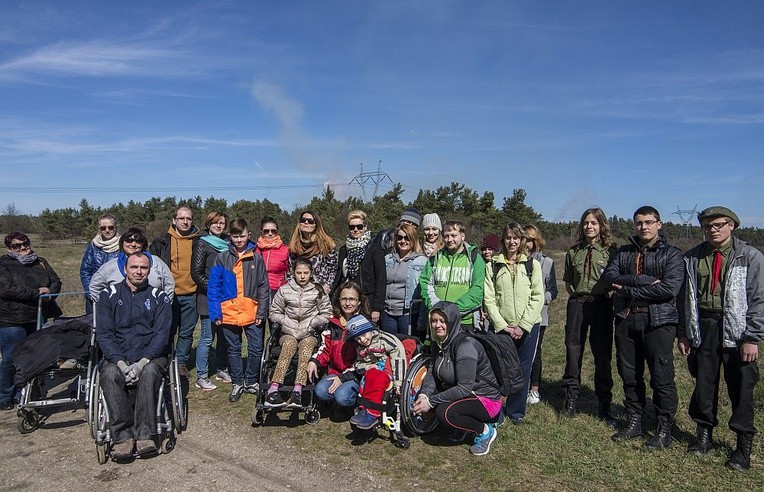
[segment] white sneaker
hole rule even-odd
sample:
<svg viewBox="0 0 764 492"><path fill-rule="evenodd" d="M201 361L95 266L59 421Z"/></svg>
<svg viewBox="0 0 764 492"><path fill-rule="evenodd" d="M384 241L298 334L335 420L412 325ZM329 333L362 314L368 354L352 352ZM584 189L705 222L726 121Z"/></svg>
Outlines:
<svg viewBox="0 0 764 492"><path fill-rule="evenodd" d="M207 377L203 378L197 378L196 381L195 386L205 391L211 391L216 389L218 387Z"/></svg>
<svg viewBox="0 0 764 492"><path fill-rule="evenodd" d="M215 379L222 382L230 384L232 383L232 379L230 375L227 371L223 370L219 370L216 374Z"/></svg>
<svg viewBox="0 0 764 492"><path fill-rule="evenodd" d="M527 403L530 404L538 404L540 401L540 393L537 391L531 390L528 395L527 399Z"/></svg>

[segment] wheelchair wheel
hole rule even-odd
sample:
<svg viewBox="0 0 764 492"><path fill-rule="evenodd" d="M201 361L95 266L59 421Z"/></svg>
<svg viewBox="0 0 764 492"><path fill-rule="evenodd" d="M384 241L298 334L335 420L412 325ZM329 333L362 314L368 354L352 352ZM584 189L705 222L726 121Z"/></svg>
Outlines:
<svg viewBox="0 0 764 492"><path fill-rule="evenodd" d="M320 420L321 414L320 416L320 411L317 409L314 409L306 411L305 416L305 420L307 424L313 425L317 424Z"/></svg>
<svg viewBox="0 0 764 492"><path fill-rule="evenodd" d="M422 435L432 432L438 425L438 421L434 417L428 420L421 417L413 415L412 410L413 404L425 378L430 360L430 356L425 354L421 354L412 359L401 389L401 419L406 429L416 435Z"/></svg>
<svg viewBox="0 0 764 492"><path fill-rule="evenodd" d="M23 409L18 409L18 429L21 434L27 434L33 432L39 427L40 421L40 415L35 410Z"/></svg>
<svg viewBox="0 0 764 492"><path fill-rule="evenodd" d="M265 410L261 409L254 408L252 412L251 417L252 424L256 426L260 426L264 424L266 416Z"/></svg>
<svg viewBox="0 0 764 492"><path fill-rule="evenodd" d="M92 439L96 439L96 433L98 424L97 411L97 406L100 390L100 371L97 367L94 368L90 377L88 392L88 404L87 413L88 425Z"/></svg>
<svg viewBox="0 0 764 492"><path fill-rule="evenodd" d="M173 409L172 410L173 423L176 431L179 434L186 430L187 418L187 407L184 400L178 367L177 359L173 358L170 367L170 390Z"/></svg>
<svg viewBox="0 0 764 492"><path fill-rule="evenodd" d="M176 441L175 437L172 433L168 436L163 438L161 441L159 450L161 454L168 454L174 449Z"/></svg>
<svg viewBox="0 0 764 492"><path fill-rule="evenodd" d="M106 463L108 460L109 455L108 450L108 443L96 443L96 450L98 463L102 465Z"/></svg>

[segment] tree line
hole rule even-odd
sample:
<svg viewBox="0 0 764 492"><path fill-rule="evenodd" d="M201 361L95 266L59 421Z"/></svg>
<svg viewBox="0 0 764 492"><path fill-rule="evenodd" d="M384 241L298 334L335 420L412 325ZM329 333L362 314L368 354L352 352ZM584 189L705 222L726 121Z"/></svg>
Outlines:
<svg viewBox="0 0 764 492"><path fill-rule="evenodd" d="M141 203L131 200L126 204L120 202L105 208L91 206L86 199L82 199L78 208L45 209L37 216L21 215L13 204L9 204L0 216L0 230L4 234L13 230L39 234L42 240L70 239L76 241L87 241L97 233L97 218L103 214L113 214L118 220L121 231L132 225L144 228L149 237L155 237L166 231L178 206L187 206L193 211L196 225L201 228L204 216L211 211L225 212L231 218L241 217L247 220L255 232L262 217L269 216L275 218L279 224L282 238L287 242L302 210L312 210L319 214L328 232L341 242L347 234L346 215L350 210L363 209L369 216L369 229L375 232L395 225L401 213L408 208L416 208L421 214L436 213L444 220L458 220L466 224L468 241L479 244L485 234L500 234L503 226L509 221L538 225L551 249L567 249L575 240L577 221L553 222L545 220L542 215L526 204L527 193L523 188L514 189L511 195L503 198L502 207L495 207L495 193L486 190L482 195L462 184L453 182L448 186L442 186L434 190L420 190L415 200L405 204L401 199L404 187L398 182L391 190L366 202L356 196L339 201L332 188L328 186L319 197L314 197L305 206L289 211L266 199L252 201L242 199L229 204L225 199L210 197L203 199L198 195L192 198L153 197ZM696 223L688 226L664 222L663 233L675 244L684 250L702 240L702 232ZM634 232L632 219L612 216L609 220L613 235L620 245ZM734 235L756 246L764 246L764 229L743 227Z"/></svg>

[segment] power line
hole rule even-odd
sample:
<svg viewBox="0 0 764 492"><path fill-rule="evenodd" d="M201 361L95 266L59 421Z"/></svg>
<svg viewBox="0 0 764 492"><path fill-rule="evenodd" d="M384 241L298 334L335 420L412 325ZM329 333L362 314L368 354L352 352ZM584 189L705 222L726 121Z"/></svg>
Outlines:
<svg viewBox="0 0 764 492"><path fill-rule="evenodd" d="M678 215L683 225L683 234L685 238L690 238L690 225L693 220L697 214L697 203L693 209L680 209L677 204L677 211L672 214Z"/></svg>
<svg viewBox="0 0 764 492"><path fill-rule="evenodd" d="M378 192L380 183L386 180L392 185L393 183L391 179L387 173L381 172L381 160L379 160L377 170L376 172L363 172L363 163L360 163L360 173L352 179L349 185L354 183L358 184L361 188L364 202L368 201L366 191L366 185L370 180L374 185L374 191L372 199L376 197Z"/></svg>

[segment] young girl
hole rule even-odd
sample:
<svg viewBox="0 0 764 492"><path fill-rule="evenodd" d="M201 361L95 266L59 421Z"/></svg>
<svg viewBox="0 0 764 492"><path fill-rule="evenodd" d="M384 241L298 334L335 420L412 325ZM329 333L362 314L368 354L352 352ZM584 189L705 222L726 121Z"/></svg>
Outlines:
<svg viewBox="0 0 764 492"><path fill-rule="evenodd" d="M361 287L356 282L348 281L341 285L335 298L333 316L322 333L320 339L321 343L306 368L311 381L317 380L319 373L319 367L325 367L328 373L316 383L315 394L318 399L327 402L334 402L340 407L346 409L355 409L359 386L358 382L354 378L346 381L340 379L341 374L354 365L356 357L355 345L345 342L346 329L348 320L356 314L371 316L368 301L361 291Z"/></svg>
<svg viewBox="0 0 764 492"><path fill-rule="evenodd" d="M307 381L306 368L317 342L315 336L316 330L326 324L332 314L331 305L321 286L311 281L312 265L306 258L296 258L291 281L279 288L273 299L269 317L272 323L281 327L281 336L279 340L281 350L264 405L270 408L284 407L297 408L302 406L301 395L303 386ZM279 387L283 384L286 372L295 353L298 353L298 363L294 387L288 402L284 402L279 392Z"/></svg>

